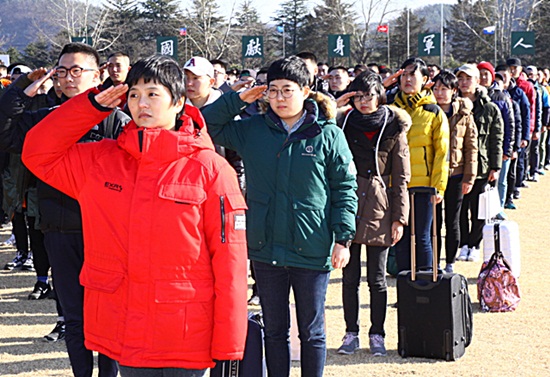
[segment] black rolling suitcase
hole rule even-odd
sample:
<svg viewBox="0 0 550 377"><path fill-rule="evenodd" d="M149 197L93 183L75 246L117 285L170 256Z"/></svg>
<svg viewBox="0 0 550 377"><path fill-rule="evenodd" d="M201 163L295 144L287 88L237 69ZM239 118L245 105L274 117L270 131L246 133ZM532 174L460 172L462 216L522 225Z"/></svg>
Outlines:
<svg viewBox="0 0 550 377"><path fill-rule="evenodd" d="M249 313L248 320L248 329L243 360L237 360L217 362L215 367L210 370L210 377L266 377L265 359L263 353L263 322L261 313Z"/></svg>
<svg viewBox="0 0 550 377"><path fill-rule="evenodd" d="M414 194L420 192L433 194L435 198L436 189L428 187L410 188L411 210L411 270L399 273L397 280L398 314L398 352L403 357L420 357L442 359L449 361L459 359L465 352L465 348L470 344L472 336L472 307L468 291L467 279L461 275L453 273L443 273L437 269L437 259L433 260L433 271L416 271L415 240L414 209ZM436 227L433 225L432 250L436 250ZM435 200L433 206L435 222Z"/></svg>

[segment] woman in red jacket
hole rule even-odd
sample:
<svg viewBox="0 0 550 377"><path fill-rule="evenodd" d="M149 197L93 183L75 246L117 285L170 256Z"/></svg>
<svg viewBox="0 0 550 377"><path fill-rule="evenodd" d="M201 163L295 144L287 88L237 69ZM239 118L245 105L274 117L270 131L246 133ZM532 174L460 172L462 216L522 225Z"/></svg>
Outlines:
<svg viewBox="0 0 550 377"><path fill-rule="evenodd" d="M247 285L244 201L234 171L223 158L216 154L202 117L196 108L185 104L183 74L175 61L165 56L154 56L135 63L128 76L126 83L103 91L91 90L68 101L28 133L23 153L25 164L41 179L78 200L81 206L84 226L85 260L80 278L85 290L85 343L88 348L105 354L119 362L122 376L162 376L169 369L172 376L203 376L206 368L214 366L213 360L242 359L246 334L246 297ZM133 119L117 140L106 140L96 143L77 143L81 136L110 113L128 87L128 106Z"/></svg>

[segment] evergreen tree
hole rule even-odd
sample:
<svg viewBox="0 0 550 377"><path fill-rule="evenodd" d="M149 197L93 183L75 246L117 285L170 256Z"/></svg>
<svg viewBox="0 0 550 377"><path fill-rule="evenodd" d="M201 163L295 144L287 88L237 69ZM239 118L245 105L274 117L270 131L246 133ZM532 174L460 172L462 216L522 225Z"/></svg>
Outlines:
<svg viewBox="0 0 550 377"><path fill-rule="evenodd" d="M53 54L51 49L49 45L45 39L41 38L35 41L30 43L26 46L22 55L24 60L27 65L34 67L53 67L55 64L57 59L57 55Z"/></svg>
<svg viewBox="0 0 550 377"><path fill-rule="evenodd" d="M183 17L176 1L172 0L145 0L141 5L141 11L137 20L136 25L140 32L137 36L138 41L142 43L142 48L140 52L142 57L156 53L156 37L165 36L175 36L179 35L179 30Z"/></svg>
<svg viewBox="0 0 550 377"><path fill-rule="evenodd" d="M353 34L356 27L353 12L353 4L343 0L324 0L323 3L314 7L313 13L306 16L303 28L303 35L307 36L302 41L300 45L300 50L306 50L315 53L320 61L328 61L328 35L333 34Z"/></svg>
<svg viewBox="0 0 550 377"><path fill-rule="evenodd" d="M478 0L474 3L473 0L458 0L457 4L453 5L451 15L451 19L448 24L450 43L452 47L452 55L455 60L463 62L478 62L484 60L490 61L494 60L494 36L482 34L483 28L494 25L496 21L495 10L495 0Z"/></svg>
<svg viewBox="0 0 550 377"><path fill-rule="evenodd" d="M135 0L106 0L104 4L107 15L101 37L98 45L105 48L105 56L117 51L122 51L129 55L131 61L137 60L140 56L140 51L142 47L136 37L140 32L136 24L139 15L138 10L138 2Z"/></svg>
<svg viewBox="0 0 550 377"><path fill-rule="evenodd" d="M392 62L392 66L396 67L400 67L403 62L410 56L414 56L418 55L418 34L426 32L425 27L425 19L419 17L413 12L405 9L391 25L391 53L390 57ZM409 20L408 24L409 30L409 52L407 55L407 17Z"/></svg>
<svg viewBox="0 0 550 377"><path fill-rule="evenodd" d="M308 11L305 0L287 0L280 5L280 9L276 13L276 17L272 18L278 25L284 27L285 45L285 52L286 56L298 53L301 41L306 38L309 43L312 36L307 36L302 33L301 29L304 25L309 12ZM317 36L313 36L315 39Z"/></svg>

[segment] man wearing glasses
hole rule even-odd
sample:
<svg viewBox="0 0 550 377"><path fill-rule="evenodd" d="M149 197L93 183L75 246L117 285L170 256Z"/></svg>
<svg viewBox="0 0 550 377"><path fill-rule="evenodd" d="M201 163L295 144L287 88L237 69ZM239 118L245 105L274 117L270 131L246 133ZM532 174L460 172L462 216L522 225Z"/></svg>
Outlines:
<svg viewBox="0 0 550 377"><path fill-rule="evenodd" d="M74 377L91 377L93 368L93 353L85 348L83 330L83 288L78 281L83 261L83 248L82 229L80 208L77 201L40 181L37 186L39 199L40 227L43 233L46 250L52 269L55 290L64 315L66 328L65 339ZM64 101L99 85L99 54L90 46L79 43L71 43L64 46L60 54L56 68L48 72L42 67L20 78L8 88L0 100L0 149L11 153L20 154L26 134L33 127L56 108L45 108L34 111L28 111L29 104L44 82L54 75L59 83ZM130 118L117 108L103 121L94 127L82 137L81 142L92 142L101 140L105 137L116 138ZM118 369L115 361L99 354L99 376L112 377L117 375Z"/></svg>

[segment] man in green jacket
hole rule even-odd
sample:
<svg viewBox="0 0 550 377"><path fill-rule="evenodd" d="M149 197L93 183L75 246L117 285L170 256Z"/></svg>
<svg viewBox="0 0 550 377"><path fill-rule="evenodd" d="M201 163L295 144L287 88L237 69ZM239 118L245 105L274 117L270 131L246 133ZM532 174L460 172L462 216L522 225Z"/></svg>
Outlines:
<svg viewBox="0 0 550 377"><path fill-rule="evenodd" d="M248 211L246 224L249 255L255 272L265 324L266 357L269 375L285 377L290 374L289 329L289 291L292 286L296 303L298 328L300 333L302 373L307 376L322 376L326 354L324 305L330 269L343 268L349 260L349 246L355 235L355 217L357 206L355 170L351 154L342 131L337 127L334 119L335 107L332 101L323 96L311 92L309 86L309 73L304 62L295 56L274 61L267 73L267 86L255 87L241 93L227 93L203 111L211 135L215 143L235 150L242 156L246 169ZM266 89L269 104L268 111L240 121L232 120L247 105L264 96Z"/></svg>
<svg viewBox="0 0 550 377"><path fill-rule="evenodd" d="M499 108L490 99L485 88L480 85L480 72L474 64L465 64L458 69L457 76L459 85L460 95L469 98L473 103L474 120L478 130L478 169L477 176L472 189L468 194L464 196L461 212L460 222L461 248L458 260L478 261L479 257L479 249L483 234L484 220L478 219L479 205L479 196L484 190L488 183L494 186L497 182L502 163L504 124ZM468 218L468 211L471 216Z"/></svg>

